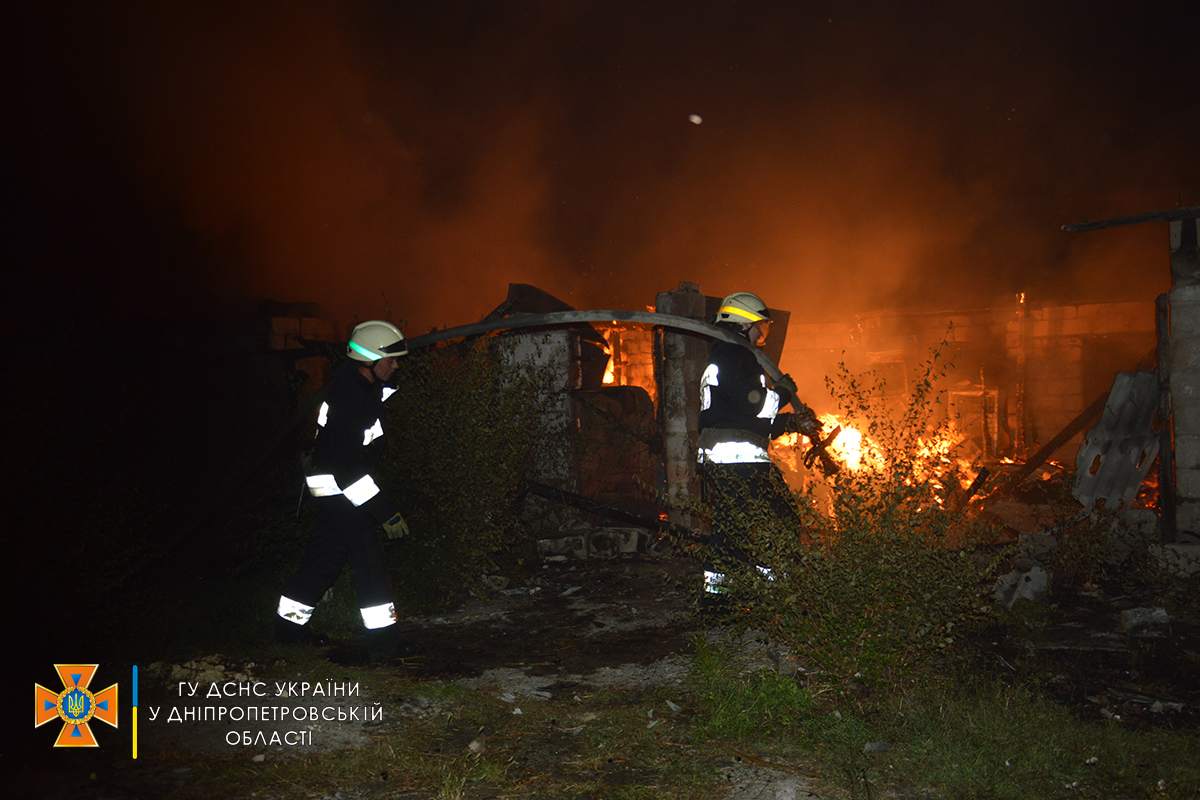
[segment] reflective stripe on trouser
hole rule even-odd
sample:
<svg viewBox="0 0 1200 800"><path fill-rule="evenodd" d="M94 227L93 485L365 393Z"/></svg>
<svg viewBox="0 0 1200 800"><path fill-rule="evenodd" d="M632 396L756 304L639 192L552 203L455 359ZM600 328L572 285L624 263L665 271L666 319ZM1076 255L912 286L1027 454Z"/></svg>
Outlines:
<svg viewBox="0 0 1200 800"><path fill-rule="evenodd" d="M301 603L286 596L281 595L277 609L278 616L296 624L303 625L307 624L313 613L315 607Z"/></svg>
<svg viewBox="0 0 1200 800"><path fill-rule="evenodd" d="M320 497L335 496L341 494L342 490L337 484L335 479L332 474L325 473L312 475L306 477L306 484L313 497Z"/></svg>
<svg viewBox="0 0 1200 800"><path fill-rule="evenodd" d="M390 588L385 555L376 523L366 512L337 496L314 498L317 512L311 538L297 573L282 590L283 595L295 602L311 608L318 605L325 593L334 583L345 566L349 565L353 571L354 584L359 608L368 609L390 605L394 599Z"/></svg>
<svg viewBox="0 0 1200 800"><path fill-rule="evenodd" d="M370 630L382 628L396 623L394 604L389 602L389 603L368 607L361 608L360 611L365 627Z"/></svg>
<svg viewBox="0 0 1200 800"><path fill-rule="evenodd" d="M379 493L379 489L369 474L365 475L350 485L343 491L336 481L333 475L325 473L307 476L306 481L310 494L315 497L328 497L343 494L356 506L360 506Z"/></svg>
<svg viewBox="0 0 1200 800"><path fill-rule="evenodd" d="M344 493L354 506L360 506L379 493L379 489L370 475L365 475L344 489Z"/></svg>
<svg viewBox="0 0 1200 800"><path fill-rule="evenodd" d="M705 593L712 594L723 594L728 590L722 585L726 578L725 574L709 570L705 570L703 574L703 589Z"/></svg>

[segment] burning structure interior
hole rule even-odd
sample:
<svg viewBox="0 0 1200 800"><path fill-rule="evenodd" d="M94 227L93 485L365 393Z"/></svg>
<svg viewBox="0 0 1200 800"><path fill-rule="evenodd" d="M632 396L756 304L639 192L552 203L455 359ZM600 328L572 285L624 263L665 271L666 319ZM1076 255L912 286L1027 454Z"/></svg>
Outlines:
<svg viewBox="0 0 1200 800"><path fill-rule="evenodd" d="M1157 454L1160 468L1148 474L1157 491L1140 501L1157 505L1163 538L1172 541L1176 530L1200 531L1200 425L1192 425L1193 387L1200 374L1196 333L1200 328L1200 266L1196 262L1197 219L1171 222L1174 289L1154 302L1045 304L1019 294L989 308L939 311L882 310L840 322L807 322L775 308L767 355L797 380L800 398L820 414L838 410L826 381L843 363L852 374L875 373L898 400L906 395L913 371L936 350L951 368L942 387L955 434L947 446L969 475L990 464L1013 463L1033 468L1049 460L1072 461L1092 424L1101 416L1117 374L1154 370L1157 408L1152 422L1159 446L1135 454L1140 482ZM707 361L709 340L694 334L615 321L526 330L505 335L514 360L545 367L554 378L547 437L577 442L566 450L550 441L541 449L534 480L560 493L557 502L546 498L530 521L538 535L615 521L687 522L673 498L696 496L695 455L699 407L699 379ZM682 282L676 289L659 293L648 310L703 321L711 320L721 298L705 296L697 284ZM531 285L515 284L489 318L573 310L567 304ZM299 347L303 338L330 340L330 325L320 320L279 316L271 320L273 349ZM775 455L790 479L805 480L793 435Z"/></svg>
<svg viewBox="0 0 1200 800"><path fill-rule="evenodd" d="M951 367L943 386L954 439L945 445L970 478L987 464L1025 462L1030 456L1071 462L1083 439L1085 426L1096 419L1117 373L1154 367L1156 341L1154 305L1136 302L1076 305L1035 305L1018 296L1005 307L938 312L880 311L840 323L806 323L774 308L770 357L797 379L801 398L822 415L837 411L825 379L843 362L853 373L872 372L884 380L887 392L901 402L915 369L937 349ZM585 331L548 331L524 336L523 347L542 352L542 362L559 361L562 426L570 425L586 444L577 459L542 468L544 482L593 500L597 509L630 511L649 520L661 515L684 523L671 497L694 496L699 377L707 361L709 343L699 336L614 322L591 326ZM696 284L682 283L678 289L658 294L653 310L678 316L710 320L721 298L705 296ZM776 460L796 486L811 478L799 457L804 441L794 434L774 447ZM540 314L552 306L510 303L508 307ZM509 301L537 290L514 285ZM836 451L840 459L854 460L846 448Z"/></svg>

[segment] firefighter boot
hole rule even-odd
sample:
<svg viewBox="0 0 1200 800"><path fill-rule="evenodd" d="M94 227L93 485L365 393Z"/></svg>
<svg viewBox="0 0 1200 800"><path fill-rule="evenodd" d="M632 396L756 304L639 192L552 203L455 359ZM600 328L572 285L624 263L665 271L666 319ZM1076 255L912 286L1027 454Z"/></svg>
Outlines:
<svg viewBox="0 0 1200 800"><path fill-rule="evenodd" d="M277 643L286 645L297 644L319 647L329 645L329 638L321 634L315 634L305 625L298 624L277 615L275 619L275 627L274 638Z"/></svg>
<svg viewBox="0 0 1200 800"><path fill-rule="evenodd" d="M400 639L394 624L381 628L367 629L365 635L368 653L372 661L386 661L410 657L416 654L417 650L415 643Z"/></svg>

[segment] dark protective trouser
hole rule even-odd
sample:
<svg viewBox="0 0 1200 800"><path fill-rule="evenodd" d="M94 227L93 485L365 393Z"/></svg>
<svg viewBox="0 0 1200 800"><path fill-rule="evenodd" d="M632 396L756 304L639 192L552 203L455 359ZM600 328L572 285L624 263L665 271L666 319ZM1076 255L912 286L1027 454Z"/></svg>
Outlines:
<svg viewBox="0 0 1200 800"><path fill-rule="evenodd" d="M359 605L368 628L381 627L381 620L371 621L368 617L371 610L390 606L393 601L383 548L376 523L367 513L354 506L343 496L312 498L318 509L313 533L299 569L283 590L284 597L308 607L315 607L348 563L352 568Z"/></svg>
<svg viewBox="0 0 1200 800"><path fill-rule="evenodd" d="M742 548L744 528L751 504L757 501L765 503L770 513L782 519L798 519L798 511L781 472L772 462L760 462L731 464L703 463L701 467L705 502L713 508L712 528L709 543L709 556L704 565L706 594L719 594L718 584L724 579L725 565L734 560L747 563L748 559Z"/></svg>

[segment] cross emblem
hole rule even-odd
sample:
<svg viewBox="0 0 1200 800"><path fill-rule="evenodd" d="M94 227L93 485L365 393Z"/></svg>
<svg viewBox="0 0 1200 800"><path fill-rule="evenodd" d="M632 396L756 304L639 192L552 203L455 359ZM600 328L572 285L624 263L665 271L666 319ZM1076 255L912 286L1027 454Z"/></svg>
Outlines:
<svg viewBox="0 0 1200 800"><path fill-rule="evenodd" d="M99 665L56 664L55 668L63 685L63 690L57 693L35 683L35 727L39 727L56 718L61 719L64 725L55 742L54 747L94 747L98 745L89 725L91 720L97 719L114 727L118 727L118 685L114 684L95 694L87 689Z"/></svg>

